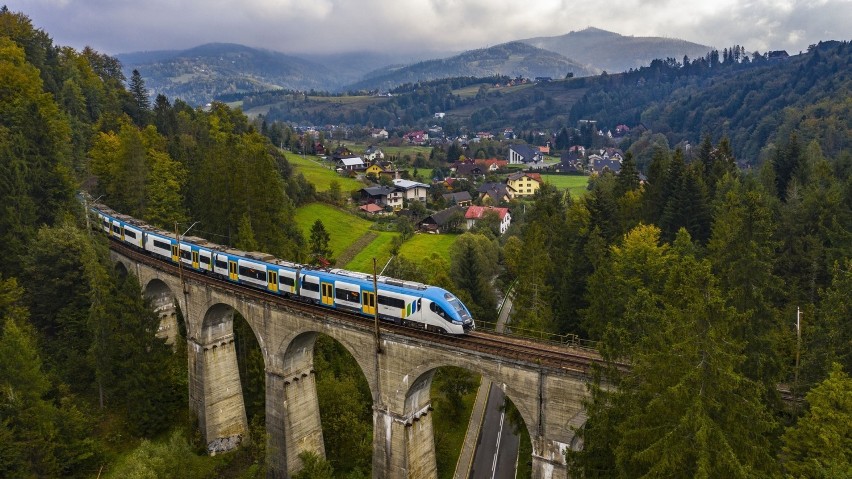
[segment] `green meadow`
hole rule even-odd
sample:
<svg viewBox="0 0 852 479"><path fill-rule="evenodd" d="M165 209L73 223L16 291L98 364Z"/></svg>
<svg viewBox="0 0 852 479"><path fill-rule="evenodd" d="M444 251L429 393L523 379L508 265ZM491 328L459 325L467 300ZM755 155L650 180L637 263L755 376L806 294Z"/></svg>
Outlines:
<svg viewBox="0 0 852 479"><path fill-rule="evenodd" d="M369 230L371 222L352 214L323 203L312 203L301 207L296 210L295 219L305 239L309 241L311 228L317 219L321 220L330 237L329 245L335 257L339 255Z"/></svg>
<svg viewBox="0 0 852 479"><path fill-rule="evenodd" d="M318 192L329 190L332 181L337 181L340 185L342 194L348 196L348 191L357 190L365 186L360 181L339 175L334 169L330 168L330 163L324 163L314 156L309 156L303 157L294 153L284 152L285 156L290 163L295 166L297 172L302 173L309 182L313 184Z"/></svg>
<svg viewBox="0 0 852 479"><path fill-rule="evenodd" d="M568 190L574 198L585 194L588 183L589 177L581 175L554 175L542 174L542 178L544 181L553 185L560 190Z"/></svg>

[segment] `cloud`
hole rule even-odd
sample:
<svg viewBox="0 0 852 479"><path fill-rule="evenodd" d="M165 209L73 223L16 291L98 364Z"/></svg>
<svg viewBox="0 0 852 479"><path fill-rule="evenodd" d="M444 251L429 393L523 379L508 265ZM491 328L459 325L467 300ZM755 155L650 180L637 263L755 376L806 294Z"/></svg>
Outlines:
<svg viewBox="0 0 852 479"><path fill-rule="evenodd" d="M366 50L399 52L461 51L528 37L559 35L593 26L626 35L674 37L722 48L736 43L750 50L786 49L792 53L806 48L808 44L830 39L847 40L848 19L852 17L852 0L719 0L715 1L635 0L602 3L585 0L538 0L526 3L506 0L256 0L237 2L221 0L59 0L7 0L9 8L27 14L36 26L50 34L58 44L81 48L86 45L111 54L135 51L186 48L209 42L230 42L292 53L321 53Z"/></svg>

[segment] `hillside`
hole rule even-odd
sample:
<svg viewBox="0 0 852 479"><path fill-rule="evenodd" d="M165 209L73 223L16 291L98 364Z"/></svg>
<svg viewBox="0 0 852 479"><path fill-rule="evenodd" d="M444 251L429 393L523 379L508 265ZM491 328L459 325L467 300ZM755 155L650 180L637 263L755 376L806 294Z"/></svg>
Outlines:
<svg viewBox="0 0 852 479"><path fill-rule="evenodd" d="M852 44L845 42L822 42L807 53L778 60L767 60L764 56L742 62L724 61L708 64L702 60L685 65L656 61L650 66L631 73L589 79L589 92L571 108L572 122L582 118L598 120L598 125L611 128L620 123L631 125L641 124L652 132L664 134L671 146L685 140L696 145L704 134L710 135L715 140L727 135L741 163L756 164L766 143L783 139L793 131L798 131L801 140L806 143L812 139L818 140L826 154L834 155L849 149L852 111L852 77L849 73L852 62Z"/></svg>
<svg viewBox="0 0 852 479"><path fill-rule="evenodd" d="M648 65L655 59L675 58L680 62L685 54L691 58L703 56L712 49L711 47L673 38L624 36L616 33L590 27L583 30L559 36L531 38L519 41L536 47L552 51L586 65L598 71L619 72Z"/></svg>
<svg viewBox="0 0 852 479"><path fill-rule="evenodd" d="M279 89L316 90L334 89L339 85L339 81L332 70L317 63L301 58L267 50L263 50L234 44L210 43L187 50L172 52L149 52L119 55L126 75L135 68L140 71L150 92L180 99L194 105L203 105L224 94L264 91Z"/></svg>
<svg viewBox="0 0 852 479"><path fill-rule="evenodd" d="M420 62L413 65L389 67L366 74L364 80L350 85L349 89L390 89L402 84L444 78L468 76L479 77L498 75L530 78L541 77L564 78L569 72L576 76L588 76L598 72L559 54L519 42L510 42L489 48L467 51L448 58Z"/></svg>

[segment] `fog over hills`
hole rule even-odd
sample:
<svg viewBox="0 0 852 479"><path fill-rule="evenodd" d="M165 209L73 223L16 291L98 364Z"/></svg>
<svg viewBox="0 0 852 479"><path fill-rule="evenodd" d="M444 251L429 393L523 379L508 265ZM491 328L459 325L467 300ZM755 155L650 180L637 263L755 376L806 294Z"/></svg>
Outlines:
<svg viewBox="0 0 852 479"><path fill-rule="evenodd" d="M322 55L288 54L231 43L211 43L185 50L171 50L139 52L118 55L129 77L130 70L139 69L151 93L182 99L194 105L206 104L221 95L281 89L329 91L366 90L387 90L404 83L460 76L489 76L498 74L511 76L564 78L568 73L578 76L596 75L602 71L617 72L649 64L654 58L703 56L711 48L682 40L654 37L632 37L593 28L560 36L532 38L464 52L435 59L423 58L434 53L394 54L368 51Z"/></svg>
<svg viewBox="0 0 852 479"><path fill-rule="evenodd" d="M674 38L625 36L596 28L591 27L559 36L529 38L520 41L536 47L556 52L566 57L609 73L625 71L647 65L653 60L671 57L681 61L684 55L694 58L704 56L712 47Z"/></svg>

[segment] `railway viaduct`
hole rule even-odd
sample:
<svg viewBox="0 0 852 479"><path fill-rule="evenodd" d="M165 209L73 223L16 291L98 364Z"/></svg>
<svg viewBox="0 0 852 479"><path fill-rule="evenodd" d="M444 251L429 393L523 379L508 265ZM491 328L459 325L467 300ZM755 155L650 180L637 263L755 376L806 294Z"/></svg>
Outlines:
<svg viewBox="0 0 852 479"><path fill-rule="evenodd" d="M244 317L254 332L265 361L267 449L268 478L289 477L301 468L300 452L312 451L325 456L313 364L313 346L319 334L326 334L343 345L356 360L365 376L373 398L373 478L437 478L431 411L430 386L436 367L458 366L480 374L501 386L523 417L533 445L533 477L537 479L568 478L563 450L576 444L572 427L581 425L586 418L581 401L587 396L588 366L597 359L562 348L549 356L522 352L499 345L472 347L465 338L427 336L382 324L379 353L372 322L325 310L213 280L112 244L111 256L116 265L135 275L162 320L161 325L174 324L175 304L179 305L186 323L189 383L189 408L194 412L209 449L231 449L248 430L234 342L233 321L236 312ZM167 334L176 328L166 326L160 333Z"/></svg>

